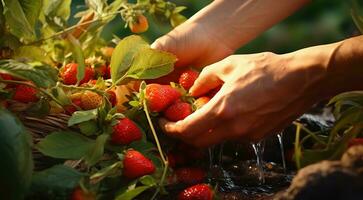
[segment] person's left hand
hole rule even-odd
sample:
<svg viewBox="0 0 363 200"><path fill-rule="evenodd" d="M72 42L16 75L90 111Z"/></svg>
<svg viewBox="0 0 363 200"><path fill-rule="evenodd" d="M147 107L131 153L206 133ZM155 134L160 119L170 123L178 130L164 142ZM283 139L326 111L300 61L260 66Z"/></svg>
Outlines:
<svg viewBox="0 0 363 200"><path fill-rule="evenodd" d="M325 70L323 66L318 63L322 62L317 57L309 56L309 61L304 55L299 59L298 53L305 55L304 51L303 52L282 55L278 55L271 53L263 53L247 55L234 55L214 64L204 68L191 90L192 96L200 96L217 87L223 85L218 93L204 106L183 120L176 122L169 122L164 119L160 120L160 124L163 129L168 135L181 139L185 142L199 147L208 146L228 140L233 139L241 139L256 140L260 139L266 135L274 133L285 126L309 108L321 97L319 90L325 77Z"/></svg>

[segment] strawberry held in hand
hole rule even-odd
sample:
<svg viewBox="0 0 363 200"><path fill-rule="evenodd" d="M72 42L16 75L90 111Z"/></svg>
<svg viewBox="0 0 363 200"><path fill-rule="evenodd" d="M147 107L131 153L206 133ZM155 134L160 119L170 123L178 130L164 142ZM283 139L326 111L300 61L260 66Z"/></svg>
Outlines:
<svg viewBox="0 0 363 200"><path fill-rule="evenodd" d="M135 123L131 120L127 118L123 118L122 120L121 118L118 122L113 128L112 138L111 139L112 143L116 144L125 145L129 144L134 141L140 140L142 138L142 134L140 130Z"/></svg>
<svg viewBox="0 0 363 200"><path fill-rule="evenodd" d="M213 198L213 192L209 185L205 184L200 184L192 186L188 188L187 188L180 193L178 197L178 200L212 200Z"/></svg>
<svg viewBox="0 0 363 200"><path fill-rule="evenodd" d="M73 85L77 83L77 72L78 64L76 63L70 63L66 65L65 65L63 69L61 69L60 75L63 80L63 83L69 85ZM94 75L94 70L90 67L85 67L85 72L84 77L80 82L80 84L85 83L92 79Z"/></svg>
<svg viewBox="0 0 363 200"><path fill-rule="evenodd" d="M154 173L155 169L155 167L151 160L150 160L143 155L139 152L134 150L128 150L125 155L123 162L123 175L126 177L131 179Z"/></svg>
<svg viewBox="0 0 363 200"><path fill-rule="evenodd" d="M180 101L176 101L169 107L165 110L164 115L168 120L176 122L177 121L182 120L188 116L192 113L192 109L191 105L185 102Z"/></svg>
<svg viewBox="0 0 363 200"><path fill-rule="evenodd" d="M38 101L37 92L38 91L34 88L26 85L16 85L15 90L13 97L13 100L19 101L25 103L34 102Z"/></svg>
<svg viewBox="0 0 363 200"><path fill-rule="evenodd" d="M150 84L146 86L146 98L150 111L154 112L158 112L162 111L179 98L181 95L179 91L169 85L151 84Z"/></svg>
<svg viewBox="0 0 363 200"><path fill-rule="evenodd" d="M196 79L198 78L199 74L198 72L190 69L185 71L180 75L179 82L179 83L184 89L189 90L193 85Z"/></svg>

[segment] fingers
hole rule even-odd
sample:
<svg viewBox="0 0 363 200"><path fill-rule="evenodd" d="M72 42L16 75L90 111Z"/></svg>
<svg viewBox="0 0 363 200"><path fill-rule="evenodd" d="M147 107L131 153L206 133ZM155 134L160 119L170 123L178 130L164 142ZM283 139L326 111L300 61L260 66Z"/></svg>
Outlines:
<svg viewBox="0 0 363 200"><path fill-rule="evenodd" d="M203 69L199 76L195 81L193 86L190 88L190 92L192 96L200 96L207 93L208 92L213 89L214 89L223 84L223 82L218 75L217 68L218 63L211 65Z"/></svg>

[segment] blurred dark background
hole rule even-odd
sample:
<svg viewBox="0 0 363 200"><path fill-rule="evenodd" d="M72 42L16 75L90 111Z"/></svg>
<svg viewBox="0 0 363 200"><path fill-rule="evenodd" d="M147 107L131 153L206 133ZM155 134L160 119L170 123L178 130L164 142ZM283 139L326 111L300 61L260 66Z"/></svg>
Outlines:
<svg viewBox="0 0 363 200"><path fill-rule="evenodd" d="M339 0L319 0L312 1L293 15L276 25L248 44L240 48L237 53L251 53L265 51L271 51L277 53L284 53L293 51L305 47L334 42L350 37L358 33L352 20L350 14L350 6L349 1ZM124 24L119 15L104 29L103 36L108 42L115 34L119 37L126 36L132 34L129 30L124 28ZM160 36L171 30L171 27L166 23L158 22L154 20L150 20L150 28L146 33L142 34L150 43ZM205 6L209 4L212 0L172 0L179 5L186 6L188 9L182 12L185 16L189 17ZM83 9L84 0L73 0L72 5L72 9L73 13ZM71 21L76 22L72 18Z"/></svg>

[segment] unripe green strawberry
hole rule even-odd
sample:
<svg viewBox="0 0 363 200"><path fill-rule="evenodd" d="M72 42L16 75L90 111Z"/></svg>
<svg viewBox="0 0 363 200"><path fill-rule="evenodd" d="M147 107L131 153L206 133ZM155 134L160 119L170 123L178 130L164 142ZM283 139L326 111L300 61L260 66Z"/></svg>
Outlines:
<svg viewBox="0 0 363 200"><path fill-rule="evenodd" d="M81 101L81 108L85 110L89 110L97 108L101 105L103 100L102 96L94 92L90 91L85 91L82 95L80 99Z"/></svg>
<svg viewBox="0 0 363 200"><path fill-rule="evenodd" d="M152 84L148 84L146 88L146 97L149 109L153 112L158 112L162 111L179 98L181 95L179 91L169 85Z"/></svg>
<svg viewBox="0 0 363 200"><path fill-rule="evenodd" d="M124 119L119 119L117 124L113 126L113 131L111 141L113 142L111 143L125 145L129 144L134 141L140 140L142 138L142 134L140 130L136 124L131 120L127 118L122 118Z"/></svg>
<svg viewBox="0 0 363 200"><path fill-rule="evenodd" d="M185 189L178 195L178 200L212 200L213 198L213 192L209 185L205 184L198 184Z"/></svg>
<svg viewBox="0 0 363 200"><path fill-rule="evenodd" d="M185 71L180 75L179 82L180 85L183 86L184 89L189 90L193 85L196 79L198 78L199 74L198 72L190 69L189 69Z"/></svg>
<svg viewBox="0 0 363 200"><path fill-rule="evenodd" d="M61 69L60 75L63 80L63 83L67 85L73 85L77 83L77 72L78 64L76 63L70 63L66 65L65 65L63 69ZM85 73L84 77L80 82L80 84L85 83L92 79L94 76L94 70L90 67L85 67Z"/></svg>
<svg viewBox="0 0 363 200"><path fill-rule="evenodd" d="M15 91L13 96L13 100L19 101L25 103L34 102L38 101L37 92L38 91L34 88L26 85L16 85L15 87Z"/></svg>
<svg viewBox="0 0 363 200"><path fill-rule="evenodd" d="M155 169L155 167L151 160L150 160L143 155L139 152L134 150L128 150L125 155L123 162L123 175L128 178L132 179L140 177L146 175L154 173Z"/></svg>
<svg viewBox="0 0 363 200"><path fill-rule="evenodd" d="M164 115L168 120L176 122L177 121L182 120L188 116L192 113L192 109L191 105L185 102L177 101L171 105L164 111Z"/></svg>

